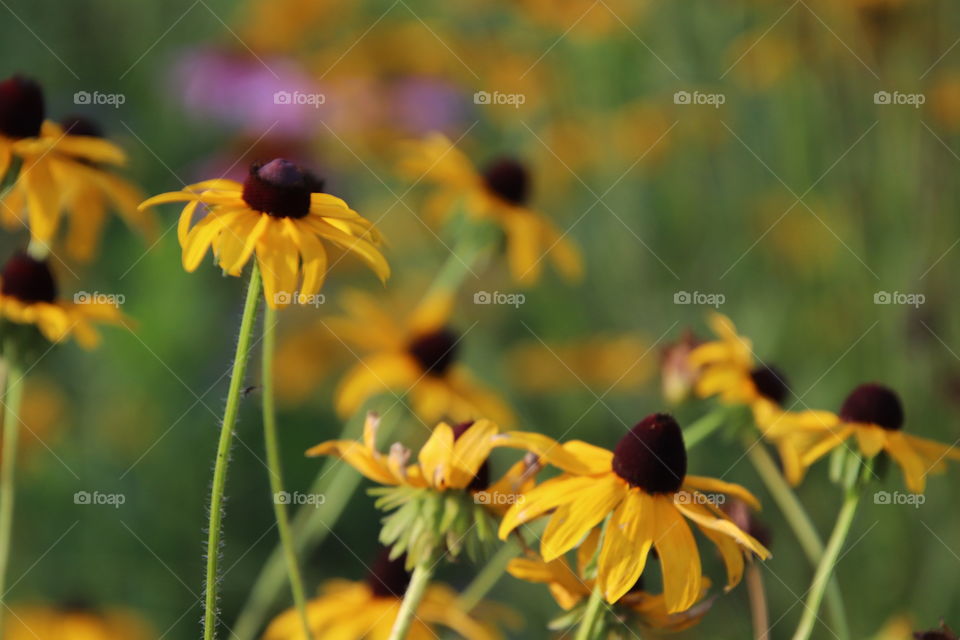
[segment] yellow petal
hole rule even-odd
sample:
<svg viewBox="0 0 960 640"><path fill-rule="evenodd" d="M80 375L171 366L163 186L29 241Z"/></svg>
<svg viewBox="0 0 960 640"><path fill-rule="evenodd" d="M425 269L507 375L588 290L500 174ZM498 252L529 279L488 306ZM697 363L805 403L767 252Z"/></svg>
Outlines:
<svg viewBox="0 0 960 640"><path fill-rule="evenodd" d="M383 354L365 358L344 375L335 393L335 406L339 415L348 416L356 411L369 398L378 393L388 391L405 392L415 384L420 374L415 364L404 356L393 354Z"/></svg>
<svg viewBox="0 0 960 640"><path fill-rule="evenodd" d="M494 441L494 447L507 447L525 449L535 454L545 462L571 473L580 474L588 474L596 472L590 465L597 462L596 456L588 456L588 460L581 460L576 454L576 446L573 452L561 446L559 442L547 436L533 432L510 431L497 436Z"/></svg>
<svg viewBox="0 0 960 640"><path fill-rule="evenodd" d="M710 529L724 535L733 540L745 549L754 553L762 559L771 557L770 552L754 538L739 528L732 520L717 509L712 511L703 505L695 502L680 503L675 501L673 505L676 511L691 519L702 528Z"/></svg>
<svg viewBox="0 0 960 640"><path fill-rule="evenodd" d="M387 468L378 455L359 442L345 440L325 442L308 449L306 453L307 457L316 457L324 455L332 455L341 458L366 477L381 484L390 485L396 485L397 481Z"/></svg>
<svg viewBox="0 0 960 640"><path fill-rule="evenodd" d="M869 458L876 456L884 447L886 436L884 429L877 426L857 426L854 431L859 447L864 455Z"/></svg>
<svg viewBox="0 0 960 640"><path fill-rule="evenodd" d="M598 582L606 600L610 603L616 602L633 587L643 572L656 529L656 515L652 497L638 489L631 489L614 513L606 529L598 565Z"/></svg>
<svg viewBox="0 0 960 640"><path fill-rule="evenodd" d="M596 482L595 478L587 476L573 476L563 475L546 481L527 493L523 494L523 499L516 502L507 512L502 519L499 529L498 534L501 539L506 539L510 532L517 527L559 506L572 498L574 494L591 486Z"/></svg>
<svg viewBox="0 0 960 640"><path fill-rule="evenodd" d="M445 471L447 487L464 488L468 486L488 457L493 446L493 436L497 434L498 428L492 421L482 419L474 422L455 442L449 464Z"/></svg>
<svg viewBox="0 0 960 640"><path fill-rule="evenodd" d="M755 509L760 510L761 506L759 502L753 494L740 485L702 476L687 475L684 480L684 485L697 490L709 493L715 493L731 495L745 502Z"/></svg>
<svg viewBox="0 0 960 640"><path fill-rule="evenodd" d="M893 432L887 438L885 447L888 452L901 468L904 474L907 487L912 493L923 493L925 489L926 477L930 469L906 439L898 432Z"/></svg>
<svg viewBox="0 0 960 640"><path fill-rule="evenodd" d="M46 244L52 240L56 232L60 217L60 208L57 197L59 191L52 175L48 161L40 160L25 162L18 179L22 180L26 194L29 216L29 223L31 235Z"/></svg>
<svg viewBox="0 0 960 640"><path fill-rule="evenodd" d="M654 543L662 567L664 592L668 612L673 613L689 609L697 600L700 594L702 573L699 552L691 530L669 496L653 496L656 528Z"/></svg>
<svg viewBox="0 0 960 640"><path fill-rule="evenodd" d="M445 423L440 423L434 430L430 437L419 452L418 461L424 477L432 486L442 487L444 476L449 468L454 446L454 437L452 428Z"/></svg>
<svg viewBox="0 0 960 640"><path fill-rule="evenodd" d="M568 501L559 507L550 520L541 540L541 555L548 562L560 556L573 548L622 501L627 491L625 483L611 472L595 479L591 485L570 496Z"/></svg>

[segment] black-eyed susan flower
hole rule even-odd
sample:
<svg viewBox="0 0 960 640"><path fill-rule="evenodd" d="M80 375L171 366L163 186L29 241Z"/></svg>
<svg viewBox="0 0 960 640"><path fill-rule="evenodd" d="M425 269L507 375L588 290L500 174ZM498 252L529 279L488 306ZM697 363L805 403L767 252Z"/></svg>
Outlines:
<svg viewBox="0 0 960 640"><path fill-rule="evenodd" d="M578 549L576 554L577 568L575 572L564 556L548 562L532 553L527 557L512 559L507 567L507 572L517 578L528 582L546 584L558 605L566 611L575 610L588 599L594 588L595 580L590 574L595 574L592 565L600 539L600 529L594 529ZM631 626L635 625L660 631L677 632L691 627L698 623L710 608L710 602L701 602L686 611L675 613L668 612L663 594L651 594L644 590L642 577L619 599L608 613L617 619L617 625L608 625L612 630L623 625ZM703 578L701 586L700 601L705 596L709 588L709 579Z"/></svg>
<svg viewBox="0 0 960 640"><path fill-rule="evenodd" d="M124 320L116 305L107 300L100 300L86 294L81 294L72 302L59 298L56 280L47 260L35 258L23 251L13 255L7 262L0 273L0 316L3 320L19 325L34 325L46 339L52 342L60 342L72 335L83 348L93 348L99 343L99 334L94 327L95 323L121 325Z"/></svg>
<svg viewBox="0 0 960 640"><path fill-rule="evenodd" d="M4 639L9 640L146 640L156 637L154 631L135 614L121 610L109 610L99 611L86 605L69 604L64 606L30 606L14 607L6 617Z"/></svg>
<svg viewBox="0 0 960 640"><path fill-rule="evenodd" d="M481 386L458 360L461 336L448 326L453 297L448 293L431 294L402 322L370 296L360 292L350 292L342 297L346 315L325 320L325 324L338 338L348 344L361 360L346 373L337 388L335 404L339 415L349 416L358 410L366 400L381 392L408 393L413 411L430 425L444 419L461 422L484 417L501 424L510 424L513 419L512 411L492 392Z"/></svg>
<svg viewBox="0 0 960 640"><path fill-rule="evenodd" d="M183 266L189 272L193 272L211 247L221 268L229 275L238 276L254 252L262 275L267 304L272 308L282 308L291 303L309 301L321 290L328 267L324 240L357 255L384 281L389 277L390 267L377 247L379 237L372 224L353 210L341 199L322 192L322 181L286 159L275 159L264 164L254 162L244 183L223 179L210 180L187 186L182 191L160 194L141 203L140 208L171 202L186 202L178 224L178 236L182 249ZM192 224L201 204L207 210L198 223Z"/></svg>
<svg viewBox="0 0 960 640"><path fill-rule="evenodd" d="M513 503L529 478L523 462L515 464L500 481L491 484L487 460L499 428L489 420L463 423L454 427L440 422L420 450L415 463L408 464L412 453L399 443L393 444L386 455L376 449L376 436L379 418L370 413L365 421L363 442L345 440L322 443L306 451L308 456L334 455L341 458L369 479L387 488L371 490L378 498L377 506L386 511L395 511L385 519L380 541L393 549L394 557L406 552L410 566L422 562L444 548L456 557L464 546L472 557L476 557L482 547L495 538L490 515Z"/></svg>
<svg viewBox="0 0 960 640"><path fill-rule="evenodd" d="M388 638L399 612L403 596L411 579L402 558L391 559L385 549L370 568L365 581L354 581L339 579L327 581L322 587L319 595L307 604L307 614L311 630L315 638L335 638L339 640L380 640ZM411 640L432 640L439 637L441 626L468 640L495 640L501 637L493 625L472 617L458 605L458 595L444 584L432 583L427 588L417 608L407 636ZM271 622L263 636L263 640L306 640L297 611L292 609L282 613Z"/></svg>
<svg viewBox="0 0 960 640"><path fill-rule="evenodd" d="M464 153L455 148L448 138L440 134L433 134L422 141L411 145L412 149L402 163L402 170L414 179L424 178L436 184L439 189L427 203L427 214L431 219L440 220L452 215L461 203L467 213L475 219L491 221L501 228L506 238L507 257L512 275L521 284L535 283L540 276L543 259L548 258L565 278L576 281L582 274L582 261L578 250L548 218L528 206L531 193L531 178L526 166L513 158L503 158L493 161L484 171L479 171Z"/></svg>
<svg viewBox="0 0 960 640"><path fill-rule="evenodd" d="M127 196L126 186L102 167L123 165L126 156L119 147L102 138L69 131L45 118L46 113L42 90L36 82L20 76L14 76L0 83L0 176L16 170L16 181L0 203L1 219L9 226L28 226L33 239L45 245L50 243L56 234L63 211L69 214L84 213L82 207L90 203L75 200L69 194L67 202L61 199L81 181L102 193L122 198Z"/></svg>
<svg viewBox="0 0 960 640"><path fill-rule="evenodd" d="M885 451L903 470L907 486L913 492L920 493L924 492L927 475L945 472L947 459L960 460L960 449L903 432L904 412L899 396L891 388L878 384L870 383L858 386L846 398L838 414L824 412L829 418L822 420L804 420L791 414L782 417L771 427L774 437L784 437L799 462L799 477L787 478L797 483L809 466L834 449L844 445L849 438L854 438L859 452L870 460Z"/></svg>
<svg viewBox="0 0 960 640"><path fill-rule="evenodd" d="M725 563L730 589L741 580L746 552L766 559L770 554L760 543L737 527L703 492L733 495L757 507L757 500L744 487L714 479L687 474L686 452L680 427L670 415L652 414L637 424L620 440L612 452L577 440L562 444L536 433L509 432L497 437L497 445L524 448L566 472L524 494L524 499L511 507L502 520L498 535L504 539L514 528L552 511L541 541L541 556L549 563L578 545L592 529L609 517L597 563L597 582L607 602L614 603L626 594L642 574L651 548L656 549L662 568L665 601L668 614L683 611L694 605L700 596L703 578L698 548L687 520L691 521L718 548Z"/></svg>

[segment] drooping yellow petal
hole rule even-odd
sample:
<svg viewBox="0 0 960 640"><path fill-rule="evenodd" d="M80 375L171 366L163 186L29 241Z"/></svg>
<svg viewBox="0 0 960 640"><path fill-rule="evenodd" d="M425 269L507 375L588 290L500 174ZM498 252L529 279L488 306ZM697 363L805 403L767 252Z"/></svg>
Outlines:
<svg viewBox="0 0 960 640"><path fill-rule="evenodd" d="M569 610L590 593L581 579L572 572L567 564L562 558L549 563L544 561L525 558L514 558L509 562L506 571L518 579L533 583L540 583L549 585L551 593L563 609Z"/></svg>
<svg viewBox="0 0 960 640"><path fill-rule="evenodd" d="M725 494L736 497L750 505L753 509L760 510L761 506L759 502L753 494L740 485L708 477L691 475L686 475L684 479L684 485L690 488L709 493Z"/></svg>
<svg viewBox="0 0 960 640"><path fill-rule="evenodd" d="M514 278L519 282L525 284L535 283L539 278L542 268L541 264L543 255L540 243L539 225L536 217L526 212L516 211L501 217L507 237L507 254L511 272Z"/></svg>
<svg viewBox="0 0 960 640"><path fill-rule="evenodd" d="M913 448L907 440L903 438L901 433L893 432L888 435L885 448L890 455L902 469L908 489L914 493L923 493L925 489L926 477L930 470L930 466L924 463L923 459Z"/></svg>
<svg viewBox="0 0 960 640"><path fill-rule="evenodd" d="M260 216L252 212L241 212L232 224L226 226L218 237L214 244L218 263L224 272L232 276L240 276L244 262L240 262L240 258L244 249L246 242L253 230L260 221Z"/></svg>
<svg viewBox="0 0 960 640"><path fill-rule="evenodd" d="M347 416L359 409L362 403L375 394L386 391L405 392L416 383L420 375L416 364L407 357L399 354L386 353L372 356L364 359L344 375L335 393L335 406L339 415Z"/></svg>
<svg viewBox="0 0 960 640"><path fill-rule="evenodd" d="M656 532L656 514L652 497L638 489L631 489L616 510L607 526L598 563L598 583L607 602L612 603L616 602L634 586L642 573Z"/></svg>
<svg viewBox="0 0 960 640"><path fill-rule="evenodd" d="M447 423L440 423L434 430L430 437L420 450L418 460L424 477L431 486L443 488L443 480L446 475L451 464L451 459L454 449L454 437L452 428Z"/></svg>
<svg viewBox="0 0 960 640"><path fill-rule="evenodd" d="M235 211L223 213L218 211L209 214L189 231L185 240L182 252L182 261L184 269L189 272L195 271L215 238L223 229L223 227L235 219L239 212Z"/></svg>
<svg viewBox="0 0 960 640"><path fill-rule="evenodd" d="M500 524L498 534L501 539L506 539L510 532L517 527L536 518L570 500L577 493L593 485L596 481L594 477L562 475L546 481L523 495L505 514Z"/></svg>
<svg viewBox="0 0 960 640"><path fill-rule="evenodd" d="M395 477L389 470L376 452L366 447L362 443L348 440L325 442L308 449L306 453L307 457L316 457L324 455L334 455L344 460L367 478L384 485L394 485L398 484Z"/></svg>
<svg viewBox="0 0 960 640"><path fill-rule="evenodd" d="M447 486L455 488L463 488L469 485L481 466L487 459L493 446L493 437L498 431L498 426L488 420L482 419L476 421L456 440L448 466L445 470L446 482Z"/></svg>
<svg viewBox="0 0 960 640"><path fill-rule="evenodd" d="M860 450L866 457L871 458L877 455L884 447L886 439L886 434L884 429L878 426L857 426L854 431Z"/></svg>
<svg viewBox="0 0 960 640"><path fill-rule="evenodd" d="M695 604L700 594L702 572L699 552L691 530L669 496L658 495L653 497L656 528L654 543L662 568L665 599L669 613L674 613L688 609Z"/></svg>
<svg viewBox="0 0 960 640"><path fill-rule="evenodd" d="M834 449L842 444L853 432L854 428L850 426L843 426L838 429L825 434L820 438L814 441L807 443L801 443L799 446L801 450L801 463L805 466L809 467L814 462Z"/></svg>
<svg viewBox="0 0 960 640"><path fill-rule="evenodd" d="M596 472L592 466L599 464L599 455L593 452L583 460L576 453L585 449L575 446L573 451L567 449L555 440L547 436L533 432L510 431L498 435L494 440L494 447L507 447L525 449L535 454L544 461L565 471L576 474L588 474Z"/></svg>
<svg viewBox="0 0 960 640"><path fill-rule="evenodd" d="M50 170L49 163L43 159L25 161L18 179L22 181L24 186L29 214L29 223L31 235L44 243L49 243L53 238L58 226L60 217L60 207L58 201L58 189Z"/></svg>
<svg viewBox="0 0 960 640"><path fill-rule="evenodd" d="M711 510L698 501L679 502L679 501L672 502L674 509L703 528L712 530L724 535L733 540L745 549L764 559L771 557L770 552L761 543L738 527L731 519L718 509Z"/></svg>
<svg viewBox="0 0 960 640"><path fill-rule="evenodd" d="M569 500L558 508L551 518L541 540L541 554L546 562L554 560L574 547L623 500L627 491L625 483L614 474L610 473L599 477L588 487L571 496Z"/></svg>

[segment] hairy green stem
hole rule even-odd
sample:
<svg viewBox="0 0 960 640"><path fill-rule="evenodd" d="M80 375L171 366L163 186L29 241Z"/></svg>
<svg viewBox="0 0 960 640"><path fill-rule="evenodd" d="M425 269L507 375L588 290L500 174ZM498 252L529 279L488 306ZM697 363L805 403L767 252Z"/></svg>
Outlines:
<svg viewBox="0 0 960 640"><path fill-rule="evenodd" d="M6 585L7 571L11 545L15 495L15 468L20 428L19 411L22 397L23 383L23 369L9 344L5 354L7 368L6 375L6 387L3 401L4 405L2 452L2 460L0 470L0 638L3 638L3 617L7 608Z"/></svg>
<svg viewBox="0 0 960 640"><path fill-rule="evenodd" d="M268 306L265 312L264 319L262 353L262 409L264 437L270 484L273 497L274 510L281 546L286 563L287 573L295 606L299 614L303 629L303 636L308 640L314 640L307 615L305 591L287 511L288 500L284 499L287 494L284 488L282 465L277 430L273 367L276 344L276 332L277 314L276 310Z"/></svg>
<svg viewBox="0 0 960 640"><path fill-rule="evenodd" d="M210 503L205 585L204 640L212 640L216 637L219 576L218 571L223 510L223 501L231 446L240 403L253 329L260 297L261 279L258 265L254 262L243 311L225 410L217 449Z"/></svg>
<svg viewBox="0 0 960 640"><path fill-rule="evenodd" d="M818 612L844 543L849 533L854 518L861 494L860 487L854 487L847 490L843 504L837 518L835 526L814 576L810 589L808 593L800 623L794 635L792 640L808 640L818 619Z"/></svg>
<svg viewBox="0 0 960 640"><path fill-rule="evenodd" d="M811 565L818 566L824 553L824 546L809 516L767 450L762 443L748 441L744 442L747 449L747 455L793 531ZM848 640L850 636L843 598L836 580L832 578L827 583L826 600L827 612L834 632L840 640Z"/></svg>
<svg viewBox="0 0 960 640"><path fill-rule="evenodd" d="M427 560L419 563L415 567L390 634L388 640L405 640L410 627L415 616L416 611L425 594L431 578L435 564L432 559L432 554L428 554Z"/></svg>

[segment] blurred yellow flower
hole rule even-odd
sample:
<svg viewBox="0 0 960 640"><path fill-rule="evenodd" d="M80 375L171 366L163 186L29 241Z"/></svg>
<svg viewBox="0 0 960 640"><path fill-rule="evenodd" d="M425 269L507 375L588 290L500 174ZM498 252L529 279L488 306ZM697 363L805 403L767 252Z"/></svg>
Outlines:
<svg viewBox="0 0 960 640"><path fill-rule="evenodd" d="M662 568L666 613L686 611L701 598L703 579L699 552L687 519L692 520L721 553L727 572L729 589L738 584L743 574L745 552L765 559L771 555L760 543L737 527L727 515L714 504L705 492L733 495L758 508L758 501L741 486L706 477L687 475L686 452L680 427L671 416L653 413L626 433L612 452L577 440L562 444L537 433L509 432L497 437L496 445L524 448L565 472L528 492L504 516L498 533L503 540L514 528L552 511L541 541L541 556L549 563L572 549L609 515L598 560L598 583L607 602L614 603L629 592L643 573L651 547L655 548Z"/></svg>
<svg viewBox="0 0 960 640"><path fill-rule="evenodd" d="M0 274L0 316L13 323L35 325L42 335L51 342L60 342L72 335L83 348L94 348L99 342L99 333L93 328L93 322L120 325L126 323L116 304L111 304L109 300L101 300L85 293L78 293L73 303L57 297L57 285L47 260L37 259L26 253L16 253L8 260Z"/></svg>
<svg viewBox="0 0 960 640"><path fill-rule="evenodd" d="M107 611L99 612L82 608L32 607L15 607L6 616L5 640L148 640L156 637L151 629L136 615L123 611Z"/></svg>
<svg viewBox="0 0 960 640"><path fill-rule="evenodd" d="M560 273L568 280L578 280L582 274L582 260L579 252L569 239L545 216L527 207L531 189L530 176L525 166L510 157L494 161L482 172L478 171L465 154L459 150L442 134L433 134L423 141L410 144L408 153L401 164L402 171L413 180L425 179L437 185L438 189L427 205L428 216L433 220L447 219L456 212L458 203L462 203L467 213L475 218L492 221L503 230L506 237L508 263L514 278L522 284L534 284L540 276L542 258L549 258Z"/></svg>
<svg viewBox="0 0 960 640"><path fill-rule="evenodd" d="M229 275L238 276L254 251L262 274L266 301L271 308L282 308L292 303L308 304L321 289L327 272L327 255L322 239L360 256L383 282L390 276L390 267L378 249L379 237L372 224L353 210L341 199L321 192L322 182L303 169L284 159L276 159L264 164L254 163L244 184L224 179L210 180L185 187L182 191L159 194L140 204L141 209L163 203L186 201L178 226L178 237L183 250L183 267L190 272L195 271L211 245L220 267ZM200 221L191 227L196 211L201 203L210 209ZM304 277L298 288L301 272Z"/></svg>
<svg viewBox="0 0 960 640"><path fill-rule="evenodd" d="M399 394L409 394L413 411L428 424L447 418L457 421L488 418L505 425L513 421L512 411L494 394L477 383L467 369L457 362L458 347L461 337L448 328L447 324L452 304L452 297L446 293L430 295L406 318L400 321L371 296L360 292L348 292L342 297L347 316L329 318L324 323L332 333L349 346L360 361L345 374L336 391L335 407L341 416L349 416L359 409L366 400L377 394L389 391Z"/></svg>

